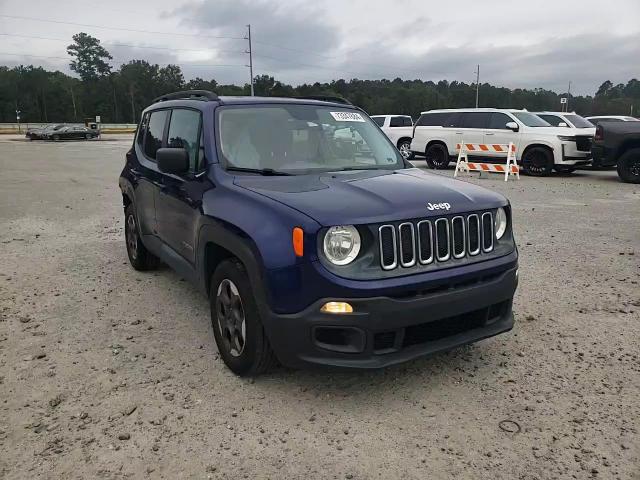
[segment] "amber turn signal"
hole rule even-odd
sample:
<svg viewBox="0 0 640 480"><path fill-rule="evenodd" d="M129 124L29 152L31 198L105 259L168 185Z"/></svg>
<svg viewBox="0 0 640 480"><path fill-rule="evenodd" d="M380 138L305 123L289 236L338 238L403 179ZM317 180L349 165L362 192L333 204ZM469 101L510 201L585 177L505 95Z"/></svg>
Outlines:
<svg viewBox="0 0 640 480"><path fill-rule="evenodd" d="M296 256L302 257L304 252L303 244L305 243L303 241L304 233L301 227L294 227L292 236L293 248Z"/></svg>
<svg viewBox="0 0 640 480"><path fill-rule="evenodd" d="M343 302L326 302L321 308L321 312L326 313L342 314L347 313L353 313L353 307L349 303Z"/></svg>

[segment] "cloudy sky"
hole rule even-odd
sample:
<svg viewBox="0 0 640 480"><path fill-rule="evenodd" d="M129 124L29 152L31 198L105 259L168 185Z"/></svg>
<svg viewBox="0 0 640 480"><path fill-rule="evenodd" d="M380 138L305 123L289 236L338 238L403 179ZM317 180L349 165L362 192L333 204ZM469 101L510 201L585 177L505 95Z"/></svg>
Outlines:
<svg viewBox="0 0 640 480"><path fill-rule="evenodd" d="M295 84L343 78L391 78L474 81L476 64L480 64L481 81L509 87L541 87L564 92L570 80L574 94L591 94L607 78L615 83L640 77L640 0L539 0L533 1L487 0L434 1L430 0L182 0L0 0L0 65L33 64L69 72L66 48L73 34L81 30L99 38L114 57L114 67L135 58L162 64L173 63L181 65L187 79L196 76L224 83L248 82L246 24L253 26L254 74L269 74L284 82Z"/></svg>

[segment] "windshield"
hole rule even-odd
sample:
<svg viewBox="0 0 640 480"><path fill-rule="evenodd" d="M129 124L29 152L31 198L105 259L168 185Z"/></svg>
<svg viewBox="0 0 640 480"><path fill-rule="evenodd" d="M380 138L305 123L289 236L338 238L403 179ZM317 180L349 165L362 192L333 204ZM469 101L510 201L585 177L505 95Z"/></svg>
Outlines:
<svg viewBox="0 0 640 480"><path fill-rule="evenodd" d="M396 149L365 114L352 110L330 107L295 104L281 105L230 106L219 109L218 126L219 144L228 168L268 170L298 174L314 171L332 171L362 169L390 169L403 168L404 162Z"/></svg>
<svg viewBox="0 0 640 480"><path fill-rule="evenodd" d="M578 115L565 115L565 118L576 128L593 128L594 126L593 124L586 119Z"/></svg>
<svg viewBox="0 0 640 480"><path fill-rule="evenodd" d="M513 115L525 125L531 127L550 127L551 125L547 122L536 115L526 112L509 112Z"/></svg>

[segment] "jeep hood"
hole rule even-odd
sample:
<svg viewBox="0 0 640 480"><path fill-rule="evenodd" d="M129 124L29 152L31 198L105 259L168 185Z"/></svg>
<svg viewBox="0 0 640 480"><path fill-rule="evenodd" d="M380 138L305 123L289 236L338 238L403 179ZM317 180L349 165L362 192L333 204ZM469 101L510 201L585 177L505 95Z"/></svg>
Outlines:
<svg viewBox="0 0 640 480"><path fill-rule="evenodd" d="M494 208L506 205L508 201L501 195L475 185L436 174L428 173L416 168L398 170L350 171L294 176L257 176L239 175L235 177L234 184L265 196L298 210L325 226L340 224L364 224L398 220L422 218ZM450 210L437 209L429 210L427 205L449 203Z"/></svg>

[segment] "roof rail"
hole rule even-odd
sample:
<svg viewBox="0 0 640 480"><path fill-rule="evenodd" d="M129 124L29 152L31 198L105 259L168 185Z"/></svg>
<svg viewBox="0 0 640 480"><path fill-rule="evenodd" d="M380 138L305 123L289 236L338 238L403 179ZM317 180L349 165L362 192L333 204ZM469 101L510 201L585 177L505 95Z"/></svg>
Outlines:
<svg viewBox="0 0 640 480"><path fill-rule="evenodd" d="M304 99L322 101L328 102L339 103L349 105L354 105L350 101L342 97L338 96L316 95L305 95L303 96L298 96L293 98Z"/></svg>
<svg viewBox="0 0 640 480"><path fill-rule="evenodd" d="M190 99L206 101L214 101L220 99L216 93L206 90L188 90L186 91L180 91L167 94L160 96L153 100L153 103L171 100L184 99Z"/></svg>

